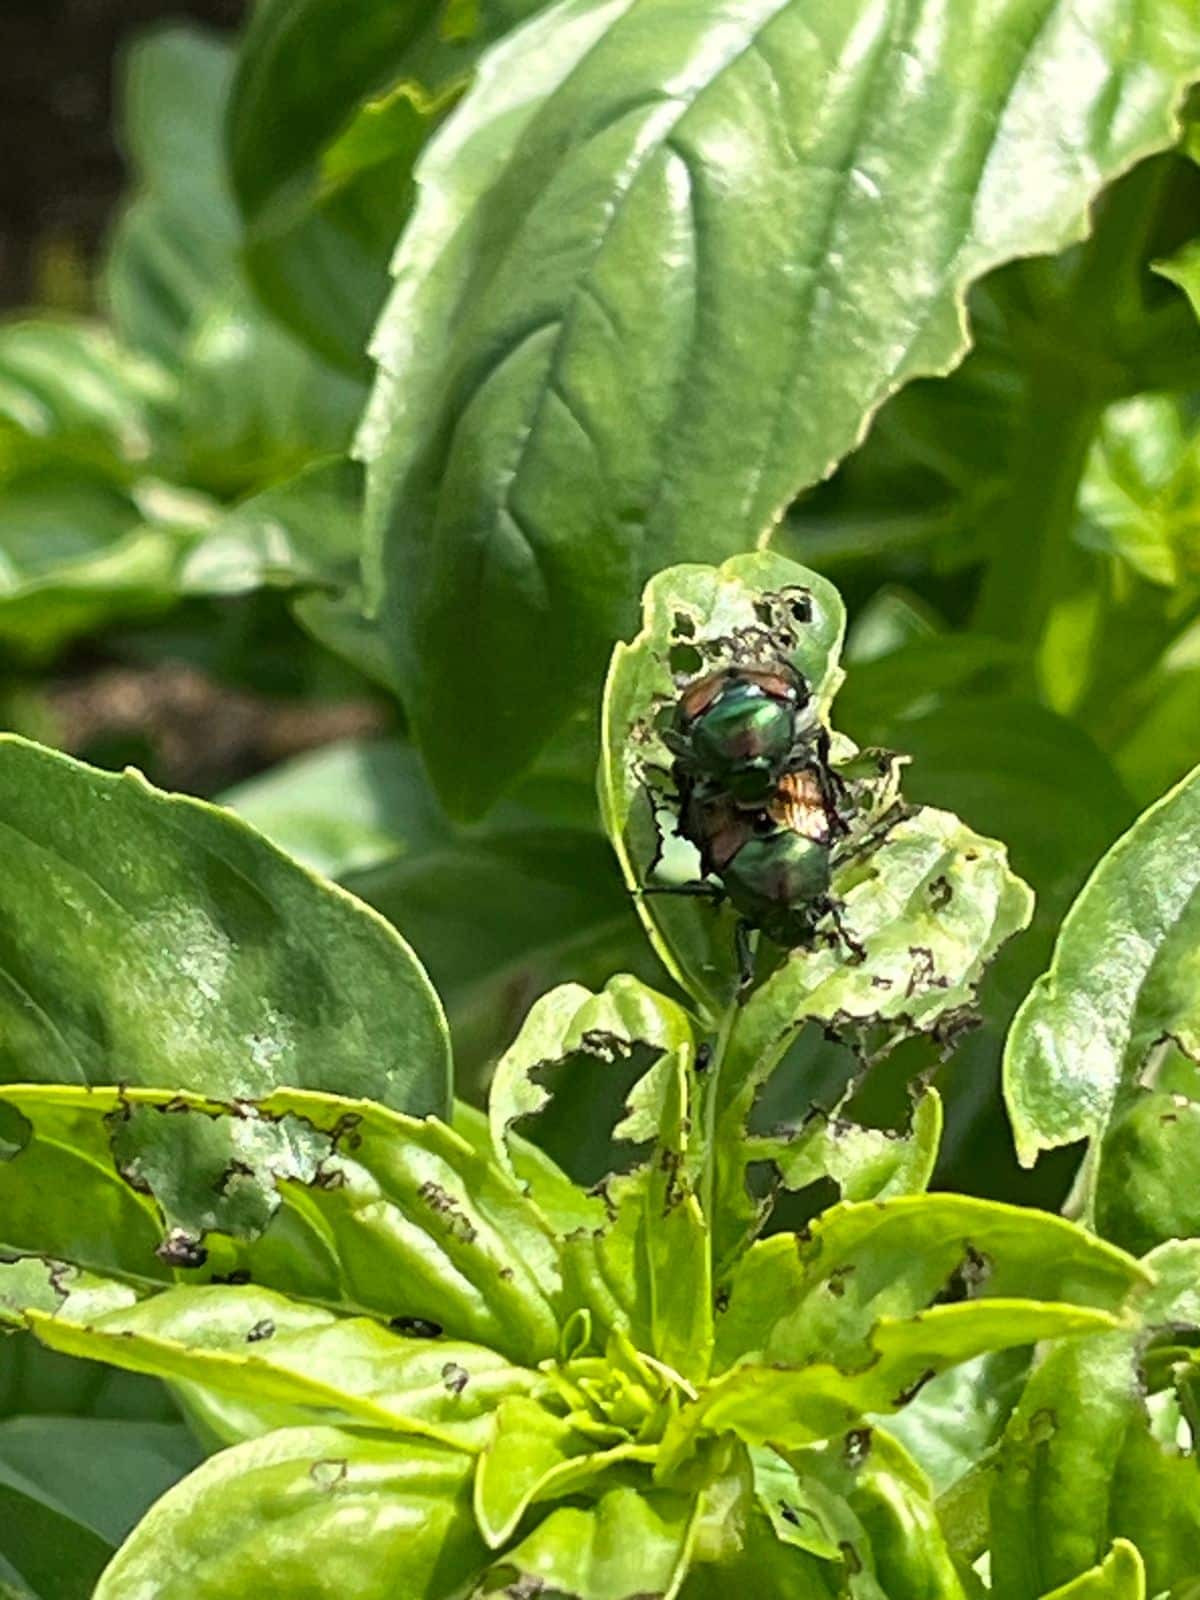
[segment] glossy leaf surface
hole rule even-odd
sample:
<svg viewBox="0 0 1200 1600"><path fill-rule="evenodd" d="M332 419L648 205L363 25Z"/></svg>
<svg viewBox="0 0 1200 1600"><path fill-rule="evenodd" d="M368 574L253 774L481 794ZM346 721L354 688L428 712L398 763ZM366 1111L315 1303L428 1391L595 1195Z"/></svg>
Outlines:
<svg viewBox="0 0 1200 1600"><path fill-rule="evenodd" d="M248 1594L308 1594L315 1600L392 1600L398 1589L417 1600L456 1600L483 1565L484 1551L475 1532L469 1504L470 1456L431 1445L317 1427L282 1430L215 1456L159 1501L105 1571L94 1600L241 1600Z"/></svg>
<svg viewBox="0 0 1200 1600"><path fill-rule="evenodd" d="M445 1111L449 1094L449 1051L440 1005L421 967L396 932L364 906L304 871L230 814L196 800L160 793L135 774L108 775L14 738L0 739L0 831L6 840L0 911L14 932L4 952L0 1010L6 1030L1 1073L10 1080L153 1083L249 1098L286 1083L367 1095L416 1113Z"/></svg>
<svg viewBox="0 0 1200 1600"><path fill-rule="evenodd" d="M796 495L855 445L875 408L907 378L952 367L964 352L962 297L972 280L1007 258L1060 248L1086 231L1087 203L1108 178L1176 137L1175 107L1198 53L1195 20L1182 0L1092 10L1071 0L1010 0L985 12L864 0L824 13L799 0L699 9L668 0L556 7L492 52L471 91L418 167L421 196L394 263L397 283L372 348L382 371L362 444L372 466L371 533L404 692L439 788L454 812L479 813L598 677L610 640L629 627L638 589L655 569L686 558L716 560L754 545ZM1140 41L1136 91L1122 66L1131 25Z"/></svg>

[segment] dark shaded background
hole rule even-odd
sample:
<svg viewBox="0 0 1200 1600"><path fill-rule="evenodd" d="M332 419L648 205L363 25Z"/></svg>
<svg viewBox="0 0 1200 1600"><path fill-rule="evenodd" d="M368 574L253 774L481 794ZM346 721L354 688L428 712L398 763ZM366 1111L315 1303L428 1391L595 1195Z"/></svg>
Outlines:
<svg viewBox="0 0 1200 1600"><path fill-rule="evenodd" d="M247 0L0 0L0 311L47 301L80 310L86 295L86 269L95 253L124 180L122 161L111 134L114 64L124 43L150 23L187 17L226 29L236 26L249 8Z"/></svg>

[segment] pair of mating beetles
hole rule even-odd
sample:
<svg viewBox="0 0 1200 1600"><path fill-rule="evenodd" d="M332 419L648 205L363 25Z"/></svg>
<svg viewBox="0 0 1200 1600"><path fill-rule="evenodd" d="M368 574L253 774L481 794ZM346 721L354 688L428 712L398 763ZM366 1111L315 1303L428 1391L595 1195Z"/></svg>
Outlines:
<svg viewBox="0 0 1200 1600"><path fill-rule="evenodd" d="M684 689L661 736L674 758L673 775L679 802L678 831L698 849L705 877L720 882L682 886L683 891L727 898L749 927L758 929L784 949L810 945L819 920L836 910L829 896L833 845L849 831L837 808L844 791L829 762L829 733L819 721L804 677L787 663L771 667L730 666L706 675Z"/></svg>

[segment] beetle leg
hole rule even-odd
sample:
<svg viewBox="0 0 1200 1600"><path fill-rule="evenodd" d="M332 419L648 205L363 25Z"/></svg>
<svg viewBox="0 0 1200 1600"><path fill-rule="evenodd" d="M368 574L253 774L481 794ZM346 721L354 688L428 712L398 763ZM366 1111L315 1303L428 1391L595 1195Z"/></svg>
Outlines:
<svg viewBox="0 0 1200 1600"><path fill-rule="evenodd" d="M736 959L739 971L739 993L744 993L753 985L755 974L755 959L756 953L752 939L754 927L746 918L739 918L736 924L734 934Z"/></svg>
<svg viewBox="0 0 1200 1600"><path fill-rule="evenodd" d="M721 886L701 881L695 881L676 885L666 884L647 884L634 891L637 895L689 896L709 899L714 905L718 905L725 900L725 891Z"/></svg>
<svg viewBox="0 0 1200 1600"><path fill-rule="evenodd" d="M835 936L849 950L851 963L857 966L866 960L867 954L865 946L850 933L842 917L840 903L827 896L820 908L823 914L828 915L833 924Z"/></svg>

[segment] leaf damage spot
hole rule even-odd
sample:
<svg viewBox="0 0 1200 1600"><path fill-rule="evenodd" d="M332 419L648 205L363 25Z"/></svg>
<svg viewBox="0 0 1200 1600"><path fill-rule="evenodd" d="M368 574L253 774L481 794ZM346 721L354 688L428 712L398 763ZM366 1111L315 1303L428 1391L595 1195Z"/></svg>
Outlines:
<svg viewBox="0 0 1200 1600"><path fill-rule="evenodd" d="M967 1241L964 1246L964 1256L951 1273L945 1285L934 1298L933 1304L953 1304L972 1299L987 1282L993 1271L992 1259Z"/></svg>
<svg viewBox="0 0 1200 1600"><path fill-rule="evenodd" d="M909 1404L936 1375L935 1370L930 1367L923 1371L908 1385L900 1391L891 1401L893 1407L900 1409Z"/></svg>
<svg viewBox="0 0 1200 1600"><path fill-rule="evenodd" d="M401 1315L390 1318L388 1324L390 1329L407 1337L426 1339L437 1339L443 1335L444 1329L440 1323L418 1316Z"/></svg>
<svg viewBox="0 0 1200 1600"><path fill-rule="evenodd" d="M852 1470L857 1470L863 1465L871 1451L873 1439L872 1428L865 1426L848 1431L844 1440L844 1458L848 1467Z"/></svg>
<svg viewBox="0 0 1200 1600"><path fill-rule="evenodd" d="M457 1200L439 1184L430 1179L420 1185L417 1194L437 1215L445 1217L450 1235L466 1244L472 1244L478 1236L477 1230Z"/></svg>
<svg viewBox="0 0 1200 1600"><path fill-rule="evenodd" d="M169 1230L155 1250L155 1255L168 1266L183 1269L196 1269L203 1266L208 1258L208 1251L201 1242L200 1238L180 1228L174 1228Z"/></svg>
<svg viewBox="0 0 1200 1600"><path fill-rule="evenodd" d="M349 1465L347 1459L321 1459L312 1463L309 1469L309 1476L318 1489L331 1494L346 1482L349 1472Z"/></svg>
<svg viewBox="0 0 1200 1600"><path fill-rule="evenodd" d="M442 1381L447 1391L457 1396L462 1394L468 1384L470 1375L466 1368L451 1361L444 1364L441 1370Z"/></svg>

